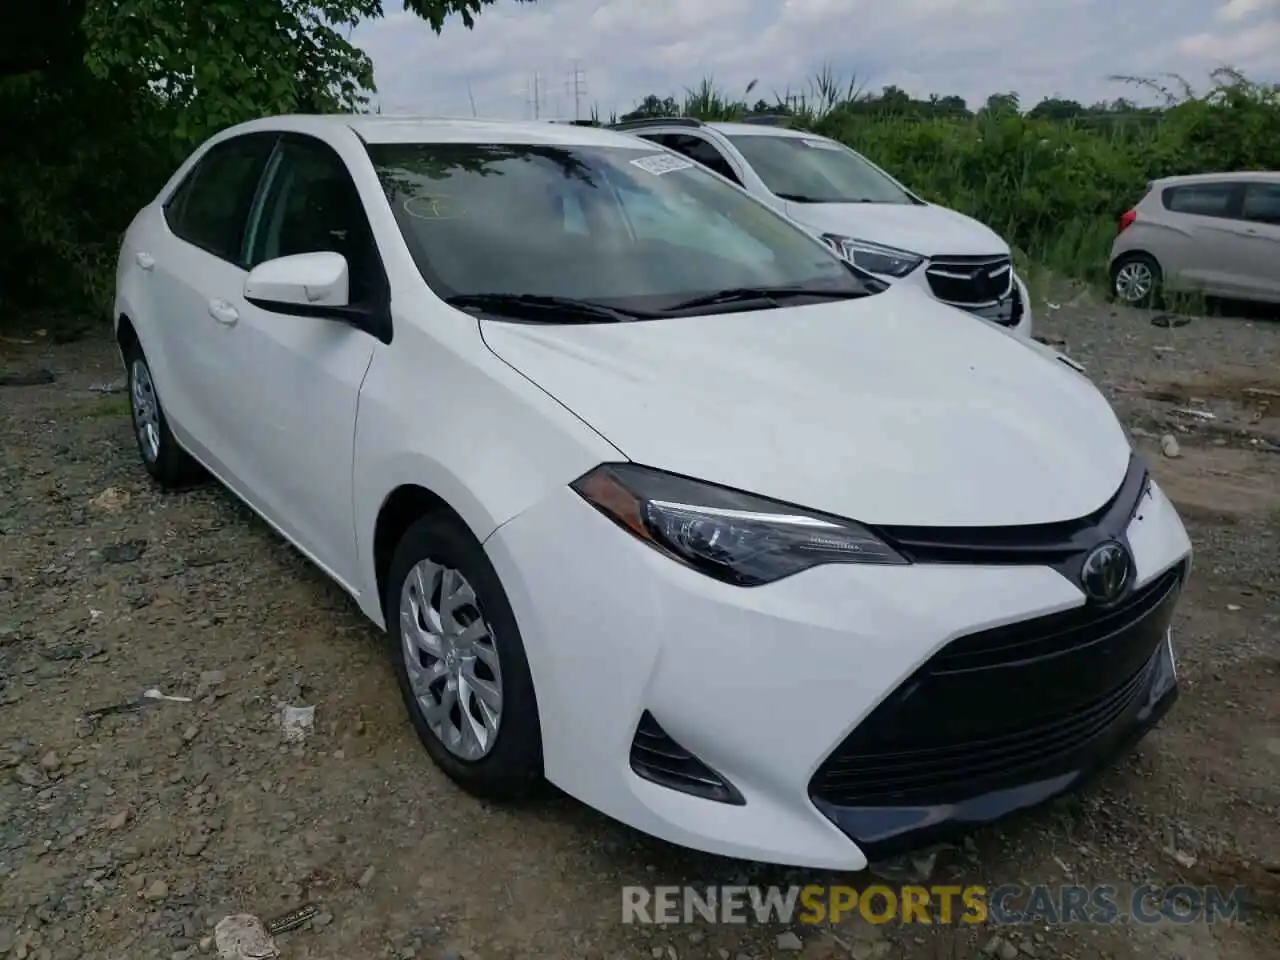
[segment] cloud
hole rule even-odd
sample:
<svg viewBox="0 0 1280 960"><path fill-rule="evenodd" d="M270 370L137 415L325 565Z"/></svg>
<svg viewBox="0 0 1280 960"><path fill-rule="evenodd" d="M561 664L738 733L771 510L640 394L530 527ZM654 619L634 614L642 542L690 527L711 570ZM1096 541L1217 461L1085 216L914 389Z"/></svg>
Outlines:
<svg viewBox="0 0 1280 960"><path fill-rule="evenodd" d="M708 77L734 97L756 80L755 98L807 89L817 72L828 66L840 79L875 89L894 83L917 95L957 93L978 104L993 92L1017 91L1027 104L1046 96L1064 96L1090 102L1134 93L1107 79L1111 75L1179 74L1200 86L1211 69L1229 63L1257 80L1280 80L1280 0L1129 0L1124 5L1095 0L898 0L893 5L871 0L541 0L529 5L500 0L481 14L473 31L452 20L438 37L422 21L400 9L381 20L359 25L352 38L373 57L382 108L385 112L466 115L517 118L533 115L535 98L541 117L572 117L576 111L625 112L648 93L679 96Z"/></svg>
<svg viewBox="0 0 1280 960"><path fill-rule="evenodd" d="M1226 0L1217 12L1216 19L1225 23L1237 23L1269 10L1274 14L1280 9L1280 4L1275 0Z"/></svg>

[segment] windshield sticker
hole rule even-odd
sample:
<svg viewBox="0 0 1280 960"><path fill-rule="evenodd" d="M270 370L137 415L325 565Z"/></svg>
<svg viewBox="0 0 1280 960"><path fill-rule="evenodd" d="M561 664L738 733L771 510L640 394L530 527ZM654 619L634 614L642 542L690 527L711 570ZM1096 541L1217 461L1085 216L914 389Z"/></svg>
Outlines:
<svg viewBox="0 0 1280 960"><path fill-rule="evenodd" d="M406 199L403 203L404 212L415 219L430 220L447 220L460 218L461 212L453 198L436 194L435 196L419 196Z"/></svg>
<svg viewBox="0 0 1280 960"><path fill-rule="evenodd" d="M630 161L632 165L654 175L661 175L678 170L690 168L696 165L692 161L670 154L657 154Z"/></svg>
<svg viewBox="0 0 1280 960"><path fill-rule="evenodd" d="M815 149L836 150L840 149L839 145L831 141L819 139L803 139L801 142L807 147Z"/></svg>

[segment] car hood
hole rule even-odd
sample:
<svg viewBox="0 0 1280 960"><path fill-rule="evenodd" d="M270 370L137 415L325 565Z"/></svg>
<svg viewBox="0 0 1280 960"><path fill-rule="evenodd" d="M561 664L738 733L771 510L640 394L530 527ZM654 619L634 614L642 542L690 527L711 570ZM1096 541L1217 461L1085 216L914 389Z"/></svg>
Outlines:
<svg viewBox="0 0 1280 960"><path fill-rule="evenodd" d="M945 255L960 256L1009 254L1009 245L987 226L959 212L940 206L875 203L811 204L786 202L786 212L791 218L819 233L832 233L893 247L930 257Z"/></svg>
<svg viewBox="0 0 1280 960"><path fill-rule="evenodd" d="M482 320L482 334L493 352L551 395L635 462L873 524L937 525L1016 525L1074 519L1095 511L1114 495L1125 475L1132 448L1107 401L1086 378L1059 360L910 288L896 287L866 299L799 307L613 324L545 325Z"/></svg>

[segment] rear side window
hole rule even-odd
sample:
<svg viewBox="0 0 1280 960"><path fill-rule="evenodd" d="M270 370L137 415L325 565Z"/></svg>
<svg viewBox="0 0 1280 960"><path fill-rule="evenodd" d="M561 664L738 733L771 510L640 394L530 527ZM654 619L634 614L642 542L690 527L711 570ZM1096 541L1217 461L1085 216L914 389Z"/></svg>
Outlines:
<svg viewBox="0 0 1280 960"><path fill-rule="evenodd" d="M242 260L241 243L245 222L267 159L276 138L275 134L249 134L219 143L208 151L165 205L165 216L171 230L182 239L222 259L239 264Z"/></svg>
<svg viewBox="0 0 1280 960"><path fill-rule="evenodd" d="M1280 226L1280 184L1260 183L1246 183L1242 206L1242 218L1250 221Z"/></svg>
<svg viewBox="0 0 1280 960"><path fill-rule="evenodd" d="M741 180L726 159L715 146L700 137L684 134L671 134L655 138L664 145L694 160L735 183L741 184Z"/></svg>
<svg viewBox="0 0 1280 960"><path fill-rule="evenodd" d="M1203 216L1228 218L1233 216L1238 192L1237 185L1230 183L1209 183L1205 184L1189 184L1170 187L1165 189L1162 196L1162 201L1165 208L1173 212Z"/></svg>

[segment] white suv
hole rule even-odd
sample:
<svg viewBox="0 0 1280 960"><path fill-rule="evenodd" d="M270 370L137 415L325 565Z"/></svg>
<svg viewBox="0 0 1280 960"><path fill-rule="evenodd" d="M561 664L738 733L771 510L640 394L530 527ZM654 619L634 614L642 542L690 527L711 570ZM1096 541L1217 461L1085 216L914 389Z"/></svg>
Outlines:
<svg viewBox="0 0 1280 960"><path fill-rule="evenodd" d="M1024 283L1015 274L1009 245L987 226L954 210L925 202L879 167L838 141L778 125L784 118L760 117L740 123L706 123L690 118L656 118L622 122L610 128L636 135L694 159L823 237L857 265L889 281L915 285L938 299L1030 338L1032 322L1030 299Z"/></svg>

